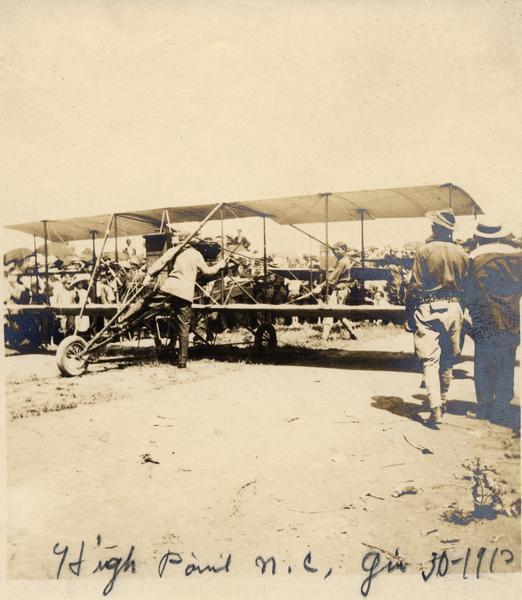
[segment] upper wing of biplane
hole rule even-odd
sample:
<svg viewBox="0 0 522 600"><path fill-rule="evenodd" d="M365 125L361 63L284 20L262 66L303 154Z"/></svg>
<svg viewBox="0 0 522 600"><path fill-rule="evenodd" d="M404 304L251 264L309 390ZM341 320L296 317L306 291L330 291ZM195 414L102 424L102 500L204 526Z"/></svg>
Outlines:
<svg viewBox="0 0 522 600"><path fill-rule="evenodd" d="M361 211L366 219L423 217L427 211L452 207L456 215L481 214L481 209L466 191L452 184L345 192L223 203L223 209L212 216L212 220L265 216L280 224L294 225L307 223L351 221L361 219ZM201 205L167 207L122 213L100 215L48 221L38 221L7 226L8 228L56 241L82 240L107 233L109 237L142 235L156 231L165 221L173 223L198 222L206 218L216 204L199 204Z"/></svg>

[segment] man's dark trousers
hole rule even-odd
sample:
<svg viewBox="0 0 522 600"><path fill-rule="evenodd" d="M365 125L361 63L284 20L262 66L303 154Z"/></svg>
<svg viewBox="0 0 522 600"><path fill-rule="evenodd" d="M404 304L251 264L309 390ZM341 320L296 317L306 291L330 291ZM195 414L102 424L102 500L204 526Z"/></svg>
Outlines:
<svg viewBox="0 0 522 600"><path fill-rule="evenodd" d="M519 336L511 332L495 331L486 337L476 338L475 343L475 387L479 414L484 417L504 421L510 413L510 404L514 394L514 373L516 357L516 351L519 341Z"/></svg>
<svg viewBox="0 0 522 600"><path fill-rule="evenodd" d="M188 358L189 337L192 311L191 302L176 296L169 296L169 303L173 312L173 316L179 343L178 365L186 365Z"/></svg>

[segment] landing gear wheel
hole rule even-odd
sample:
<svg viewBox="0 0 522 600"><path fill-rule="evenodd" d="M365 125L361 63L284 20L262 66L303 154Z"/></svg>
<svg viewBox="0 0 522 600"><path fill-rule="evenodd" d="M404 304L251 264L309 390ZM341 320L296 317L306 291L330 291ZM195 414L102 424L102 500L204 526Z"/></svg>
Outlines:
<svg viewBox="0 0 522 600"><path fill-rule="evenodd" d="M276 331L273 325L269 323L263 323L255 330L255 348L258 353L264 354L275 350L277 343Z"/></svg>
<svg viewBox="0 0 522 600"><path fill-rule="evenodd" d="M87 361L85 356L80 356L81 352L85 349L87 343L82 337L72 335L65 338L59 345L57 349L56 356L57 366L62 376L73 377L78 376L84 373L87 367Z"/></svg>

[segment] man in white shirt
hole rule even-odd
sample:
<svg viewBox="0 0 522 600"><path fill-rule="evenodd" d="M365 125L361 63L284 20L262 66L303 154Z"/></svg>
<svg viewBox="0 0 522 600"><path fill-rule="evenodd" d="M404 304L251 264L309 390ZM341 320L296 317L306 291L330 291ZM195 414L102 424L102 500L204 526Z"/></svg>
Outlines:
<svg viewBox="0 0 522 600"><path fill-rule="evenodd" d="M126 238L126 245L122 251L122 254L127 257L125 258L129 261L132 261L132 259L136 258L137 254L136 250L132 244L132 240L128 238L127 240Z"/></svg>
<svg viewBox="0 0 522 600"><path fill-rule="evenodd" d="M185 368L187 363L192 301L193 302L196 279L199 272L207 276L215 275L225 268L225 261L221 260L212 266L207 265L203 256L197 249L190 245L180 248L178 243L169 249L157 260L150 267L143 281L144 286L150 285L154 277L158 275L166 266L169 271L168 276L159 289L159 294L164 295L173 310L179 341L178 368ZM125 316L126 320L137 311L130 312Z"/></svg>

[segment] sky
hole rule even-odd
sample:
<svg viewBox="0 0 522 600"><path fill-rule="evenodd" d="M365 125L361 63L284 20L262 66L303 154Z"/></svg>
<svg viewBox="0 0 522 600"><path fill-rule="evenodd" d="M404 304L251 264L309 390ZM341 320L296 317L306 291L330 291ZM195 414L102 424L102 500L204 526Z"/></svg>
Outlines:
<svg viewBox="0 0 522 600"><path fill-rule="evenodd" d="M258 0L194 2L147 0L89 2L4 0L0 5L0 107L2 224L183 204L453 182L466 190L486 212L520 231L522 176L522 141L520 127L522 107L522 1L377 1L271 2ZM427 235L428 224L422 219L413 223L371 223L366 234L368 244L394 244L420 239ZM309 241L272 225L268 233L273 249L308 251ZM331 239L358 242L358 225L333 225ZM2 229L2 247L32 246L32 238ZM472 224L463 222L462 236L471 232ZM257 246L261 239L259 227L251 236ZM317 235L323 230L318 226L306 228Z"/></svg>

